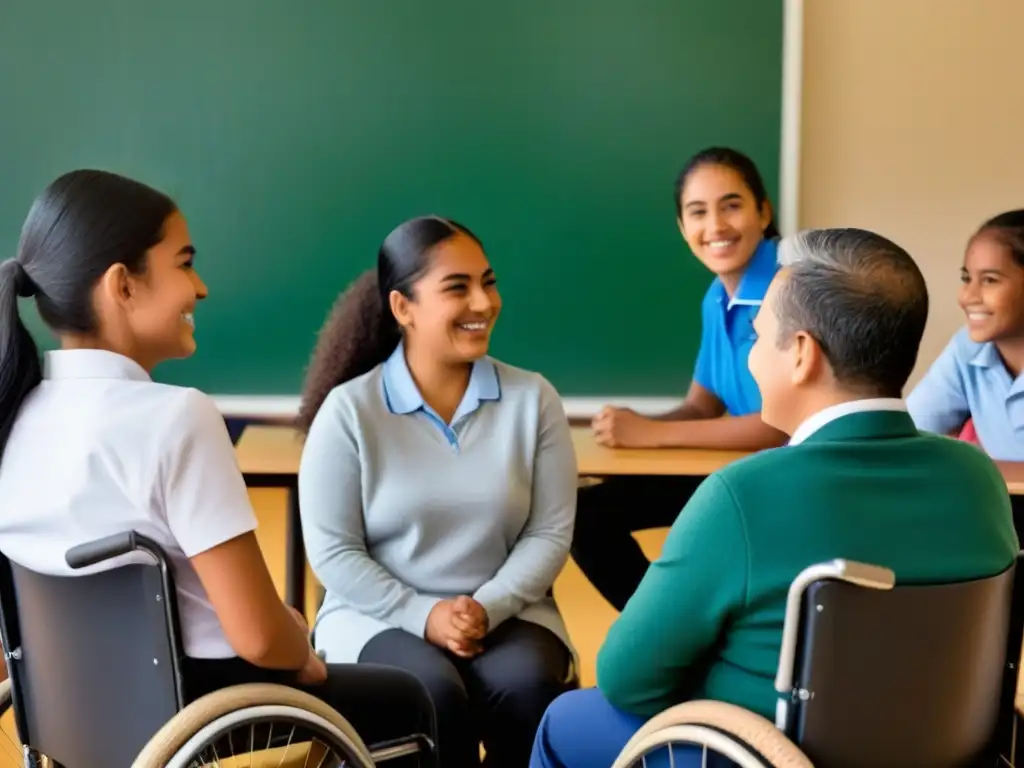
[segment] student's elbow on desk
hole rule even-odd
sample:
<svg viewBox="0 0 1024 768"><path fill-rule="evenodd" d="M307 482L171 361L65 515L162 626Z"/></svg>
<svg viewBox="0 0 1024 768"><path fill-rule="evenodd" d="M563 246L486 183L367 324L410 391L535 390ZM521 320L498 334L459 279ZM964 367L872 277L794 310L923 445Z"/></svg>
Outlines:
<svg viewBox="0 0 1024 768"><path fill-rule="evenodd" d="M786 443L787 435L761 421L760 413L741 416L727 416L718 418L691 420L666 423L662 427L664 435L661 447L672 448L698 448L718 450L754 451L778 447Z"/></svg>

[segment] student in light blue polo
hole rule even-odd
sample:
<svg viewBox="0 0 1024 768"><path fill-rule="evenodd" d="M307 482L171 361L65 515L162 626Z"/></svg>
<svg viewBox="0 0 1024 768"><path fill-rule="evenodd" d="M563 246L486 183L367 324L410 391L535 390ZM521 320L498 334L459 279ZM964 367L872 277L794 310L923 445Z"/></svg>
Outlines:
<svg viewBox="0 0 1024 768"><path fill-rule="evenodd" d="M304 389L299 425L308 431L298 476L303 528L309 561L327 593L315 625L315 643L328 662L379 663L411 671L427 686L437 710L439 759L444 768L478 767L481 741L493 768L521 768L527 764L535 730L549 702L575 684L573 653L566 628L550 594L553 583L567 560L575 513L577 470L567 418L556 390L542 376L488 358L489 337L502 307L494 273L479 241L466 227L438 217L422 217L402 223L383 241L376 269L363 276L338 302L318 340Z"/></svg>
<svg viewBox="0 0 1024 768"><path fill-rule="evenodd" d="M909 410L919 429L944 434L957 433L968 419L972 420L980 447L996 460L1024 461L1024 209L1000 214L984 223L969 241L961 271L960 305L965 314L966 325L957 332L906 400Z"/></svg>
<svg viewBox="0 0 1024 768"><path fill-rule="evenodd" d="M689 391L678 409L651 419L624 408L605 407L592 421L597 441L611 447L661 448L681 447L753 450L779 446L787 438L761 421L761 397L746 360L754 341L753 321L777 269L776 256L778 233L763 180L752 159L732 148L711 147L693 156L677 177L674 194L678 226L691 251L715 276L702 302L700 346ZM601 594L621 612L650 564L632 535L634 531L671 525L701 478L673 477L620 477L581 490L572 557Z"/></svg>

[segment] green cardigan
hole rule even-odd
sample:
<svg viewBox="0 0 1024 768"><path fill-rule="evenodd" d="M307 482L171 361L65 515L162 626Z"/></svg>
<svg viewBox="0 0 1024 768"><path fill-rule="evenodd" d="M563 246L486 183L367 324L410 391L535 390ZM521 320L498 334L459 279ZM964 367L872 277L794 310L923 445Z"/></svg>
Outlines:
<svg viewBox="0 0 1024 768"><path fill-rule="evenodd" d="M674 704L699 697L735 703L773 719L776 699L773 682L779 656L787 590L794 577L806 566L840 557L893 568L898 582L938 582L993 575L1009 566L1019 550L1006 484L992 461L970 444L918 432L905 411L870 411L845 415L827 424L800 444L757 453L721 469L700 485L671 528L660 557L652 566L604 641L597 660L598 686L614 707L648 717Z"/></svg>

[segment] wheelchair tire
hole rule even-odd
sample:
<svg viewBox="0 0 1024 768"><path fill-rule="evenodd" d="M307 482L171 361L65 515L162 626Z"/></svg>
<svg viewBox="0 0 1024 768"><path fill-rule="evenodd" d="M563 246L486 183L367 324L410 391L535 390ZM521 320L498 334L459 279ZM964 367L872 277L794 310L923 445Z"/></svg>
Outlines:
<svg viewBox="0 0 1024 768"><path fill-rule="evenodd" d="M333 742L330 746L343 752L347 759L345 765L354 768L373 768L374 763L366 746L350 724L339 713L317 698L302 691L285 686L269 684L245 684L222 689L198 699L180 711L153 736L133 763L132 768L186 768L205 745L214 742L219 736L248 721L258 721L270 718L284 718L316 729Z"/></svg>
<svg viewBox="0 0 1024 768"><path fill-rule="evenodd" d="M633 736L620 753L612 768L629 768L640 764L644 756L671 744L705 746L717 753L730 759L742 768L813 768L812 763L794 743L770 721L753 712L728 703L713 701L693 701L671 707L652 718Z"/></svg>

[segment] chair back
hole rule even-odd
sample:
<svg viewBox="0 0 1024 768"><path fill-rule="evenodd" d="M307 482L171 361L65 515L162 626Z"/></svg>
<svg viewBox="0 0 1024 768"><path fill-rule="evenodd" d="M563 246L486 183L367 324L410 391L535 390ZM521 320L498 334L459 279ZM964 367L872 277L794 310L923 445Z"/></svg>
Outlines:
<svg viewBox="0 0 1024 768"><path fill-rule="evenodd" d="M969 581L934 585L899 585L889 589L868 587L840 579L823 578L809 583L803 594L790 701L784 728L814 764L833 768L948 768L993 763L1000 720L1009 708L1011 721L1022 637L1021 612L1011 620L1015 582L1024 570L1014 565L996 576Z"/></svg>
<svg viewBox="0 0 1024 768"><path fill-rule="evenodd" d="M19 739L33 751L72 768L108 768L131 765L149 738L183 706L178 649L176 600L165 558L157 557L154 564L129 564L102 572L80 576L48 576L28 570L0 555L0 629L7 657ZM137 547L133 537L124 552Z"/></svg>

